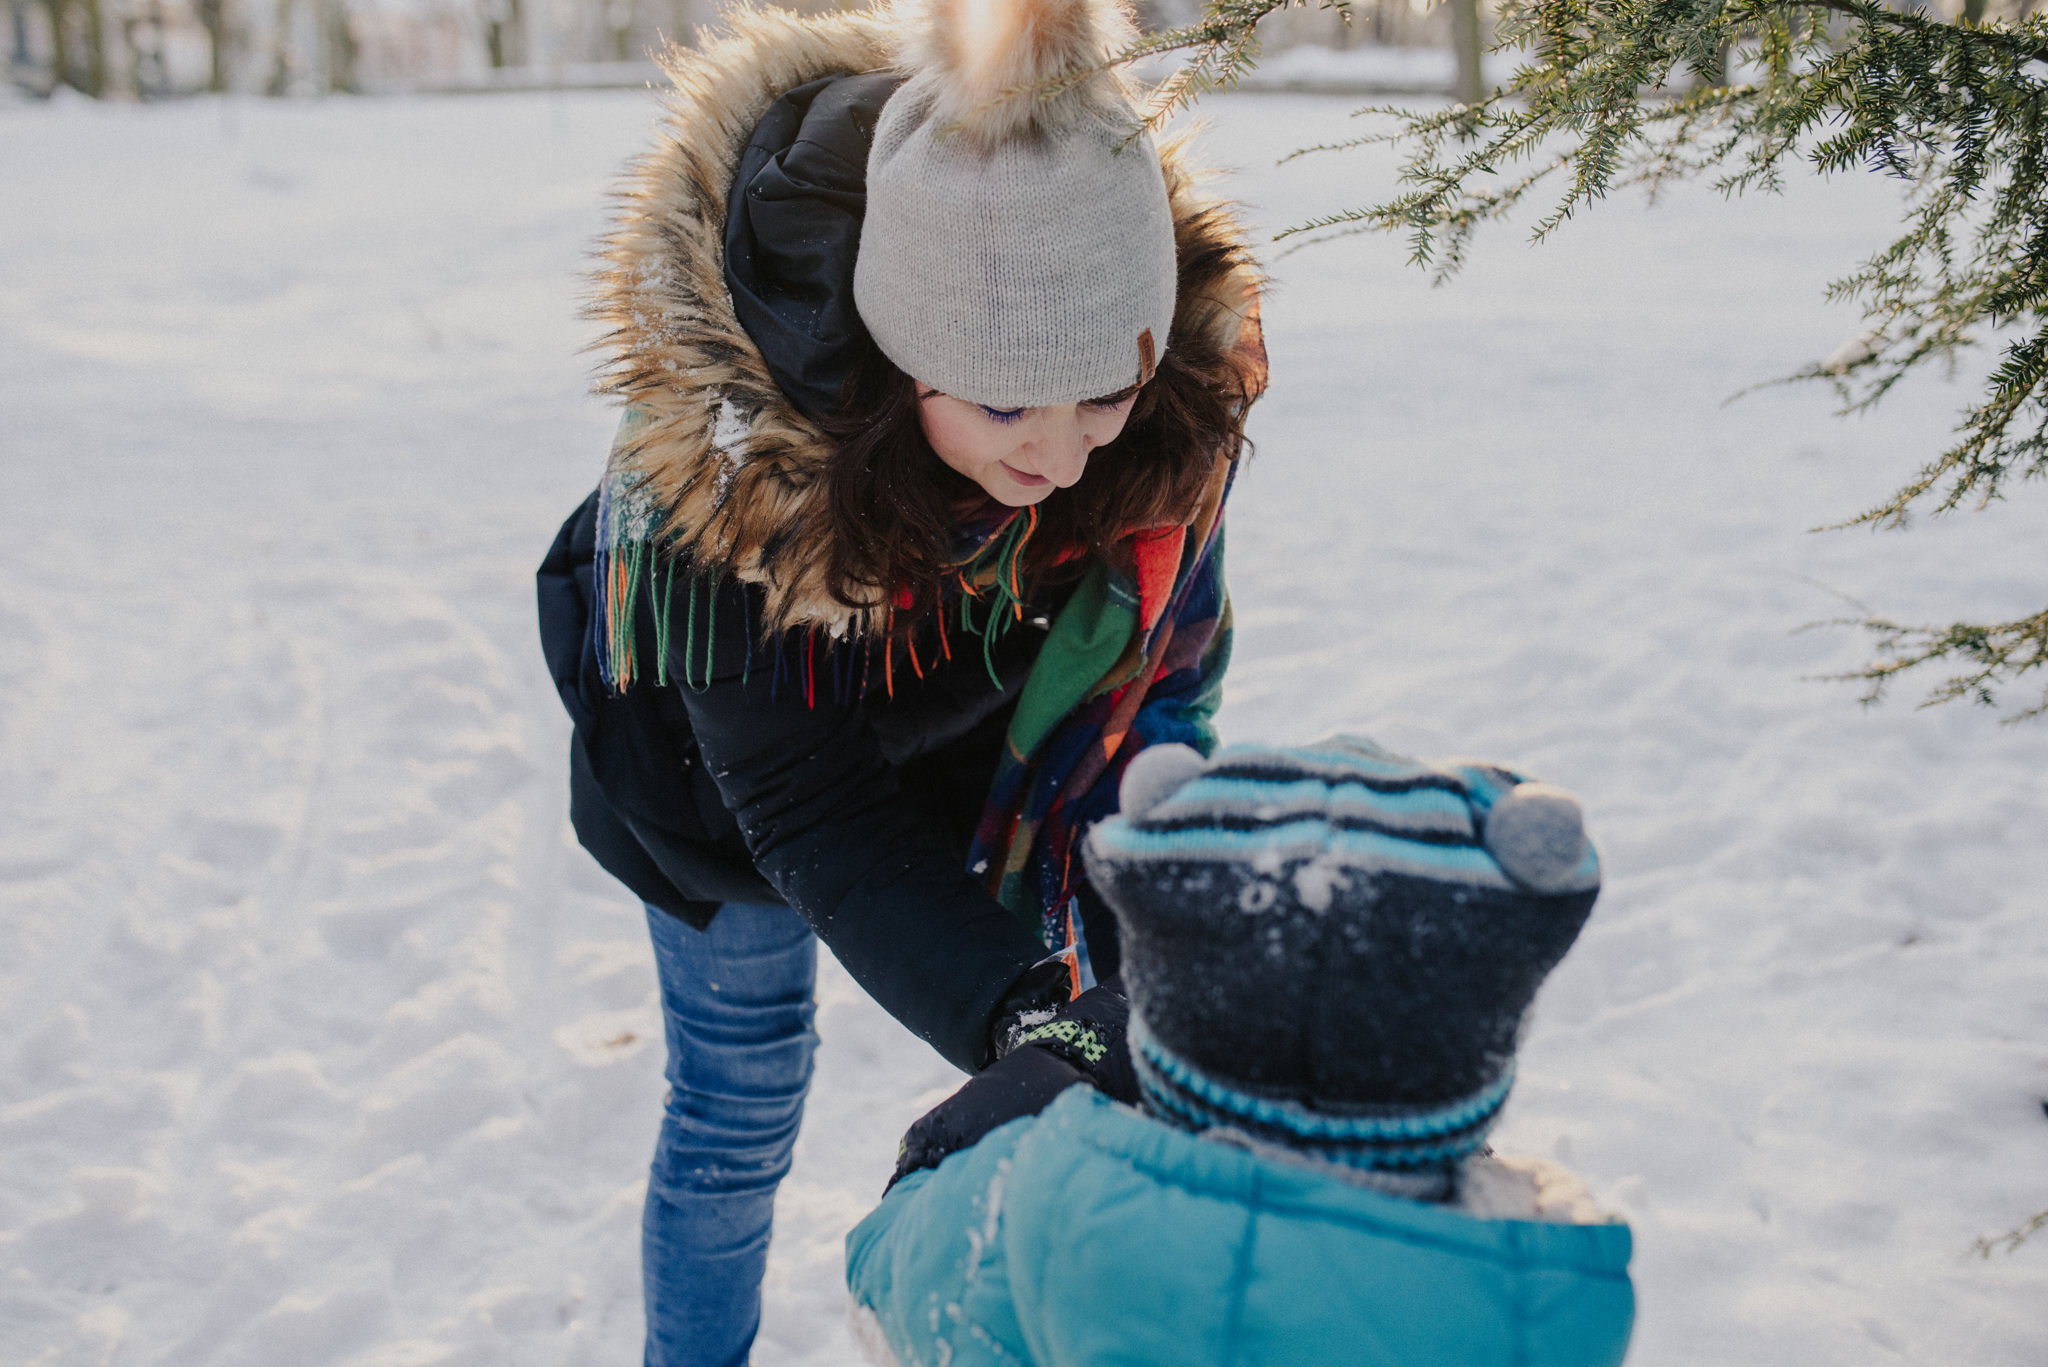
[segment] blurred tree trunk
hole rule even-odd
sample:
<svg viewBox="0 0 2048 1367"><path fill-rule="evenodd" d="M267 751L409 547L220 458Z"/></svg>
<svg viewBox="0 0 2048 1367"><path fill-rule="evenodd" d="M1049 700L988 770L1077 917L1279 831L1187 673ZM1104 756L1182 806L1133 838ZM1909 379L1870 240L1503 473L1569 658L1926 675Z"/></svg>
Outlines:
<svg viewBox="0 0 2048 1367"><path fill-rule="evenodd" d="M489 63L493 69L527 65L524 22L520 0L487 0L485 11L485 34Z"/></svg>
<svg viewBox="0 0 2048 1367"><path fill-rule="evenodd" d="M356 66L358 50L352 31L347 0L322 0L322 40L325 88L330 92L353 92L356 87Z"/></svg>
<svg viewBox="0 0 2048 1367"><path fill-rule="evenodd" d="M52 87L74 83L68 28L68 0L44 0L49 15L52 38Z"/></svg>
<svg viewBox="0 0 2048 1367"><path fill-rule="evenodd" d="M140 31L144 23L144 18L133 14L123 14L117 23L122 42L120 81L124 89L140 100L146 96L144 68L145 48Z"/></svg>
<svg viewBox="0 0 2048 1367"><path fill-rule="evenodd" d="M1478 0L1450 0L1452 43L1455 60L1454 97L1464 104L1476 104L1483 96L1483 74L1481 62L1483 49Z"/></svg>
<svg viewBox="0 0 2048 1367"><path fill-rule="evenodd" d="M221 93L227 90L226 69L226 0L196 0L197 16L208 37L209 49L209 73L207 89L212 92Z"/></svg>
<svg viewBox="0 0 2048 1367"><path fill-rule="evenodd" d="M97 98L106 94L108 65L106 45L107 29L104 12L104 0L82 0L86 22L86 36L87 46L85 80L79 88L87 94Z"/></svg>
<svg viewBox="0 0 2048 1367"><path fill-rule="evenodd" d="M30 63L27 26L26 0L10 0L9 7L12 39L11 64L17 71L25 71Z"/></svg>
<svg viewBox="0 0 2048 1367"><path fill-rule="evenodd" d="M632 57L631 42L636 15L633 0L605 0L604 13L612 48L610 55L613 60L627 61Z"/></svg>
<svg viewBox="0 0 2048 1367"><path fill-rule="evenodd" d="M270 73L265 92L273 97L283 96L289 92L291 82L290 33L294 7L293 0L277 0L273 29Z"/></svg>

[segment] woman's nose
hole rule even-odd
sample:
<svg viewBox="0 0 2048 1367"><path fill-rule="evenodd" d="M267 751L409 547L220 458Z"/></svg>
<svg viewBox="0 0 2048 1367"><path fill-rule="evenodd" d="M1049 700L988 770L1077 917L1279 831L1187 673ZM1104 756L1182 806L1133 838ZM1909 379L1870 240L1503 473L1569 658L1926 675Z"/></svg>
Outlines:
<svg viewBox="0 0 2048 1367"><path fill-rule="evenodd" d="M1049 434L1039 452L1038 473L1062 488L1070 487L1079 481L1085 469L1089 454L1096 443L1078 414L1055 426L1057 430Z"/></svg>

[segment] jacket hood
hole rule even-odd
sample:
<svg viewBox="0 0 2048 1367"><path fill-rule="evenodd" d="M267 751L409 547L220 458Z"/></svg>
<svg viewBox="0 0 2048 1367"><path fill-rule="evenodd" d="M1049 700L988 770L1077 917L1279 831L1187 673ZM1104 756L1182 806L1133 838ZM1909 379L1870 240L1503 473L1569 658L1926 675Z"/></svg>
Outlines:
<svg viewBox="0 0 2048 1367"><path fill-rule="evenodd" d="M832 441L779 389L759 348L735 313L724 275L726 202L748 137L772 104L792 88L838 73L890 70L899 45L887 10L815 15L745 8L729 12L696 49L671 45L660 60L671 80L654 146L634 162L618 190L613 225L602 245L589 314L604 326L597 388L631 406L613 450L608 480L629 485L650 537L678 560L759 587L767 628L818 627L836 634L866 632L887 606L880 602L850 608L831 593L823 548L833 534L822 476L833 451ZM1172 333L1200 330L1224 346L1254 343L1258 278L1240 229L1222 202L1202 191L1182 136L1161 145L1160 156L1174 217L1180 283Z"/></svg>

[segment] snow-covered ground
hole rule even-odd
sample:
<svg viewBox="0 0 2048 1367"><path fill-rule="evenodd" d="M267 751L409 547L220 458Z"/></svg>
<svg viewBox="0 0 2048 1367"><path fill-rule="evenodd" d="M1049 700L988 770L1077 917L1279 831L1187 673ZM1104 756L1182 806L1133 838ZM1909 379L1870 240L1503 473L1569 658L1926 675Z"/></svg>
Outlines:
<svg viewBox="0 0 2048 1367"><path fill-rule="evenodd" d="M638 908L576 849L564 823L564 720L537 657L528 576L555 527L595 478L611 419L585 392L577 275L609 175L644 137L648 98L631 94L0 110L0 1362L56 1366L436 1367L635 1362L637 1201L660 1102L651 975ZM1638 1231L1639 1364L2038 1364L2048 1350L2048 1236L1986 1261L1969 1249L2048 1205L2047 726L2005 727L1980 709L1857 708L1851 687L1809 680L1861 658L1855 633L1799 627L1849 610L1841 594L1907 619L2030 611L2044 595L2041 498L1897 535L1803 532L1875 501L1934 448L1966 388L1915 386L1873 420L1838 424L1818 391L1726 395L1830 352L1858 327L1820 288L1891 221L1893 190L1858 176L1732 206L1702 191L1605 204L1541 249L1495 232L1457 285L1432 291L1391 241L1359 240L1276 259L1267 320L1276 376L1232 517L1230 567L1240 625L1226 734L1297 740L1349 726L1423 753L1484 752L1580 790L1611 872L1592 926L1542 998L1502 1145L1568 1158ZM878 1193L902 1126L951 1084L950 1072L829 969L818 1089L781 1210L760 1364L847 1364L838 1240ZM1246 95L1210 104L1212 154L1265 226L1382 193L1385 160L1273 160L1344 131L1342 100Z"/></svg>
<svg viewBox="0 0 2048 1367"><path fill-rule="evenodd" d="M1455 56L1448 47L1383 46L1367 43L1344 49L1306 43L1270 52L1240 81L1241 90L1262 92L1303 91L1341 95L1428 93L1448 94L1455 85ZM1516 52L1486 53L1482 58L1483 80L1488 87L1505 84L1522 59Z"/></svg>

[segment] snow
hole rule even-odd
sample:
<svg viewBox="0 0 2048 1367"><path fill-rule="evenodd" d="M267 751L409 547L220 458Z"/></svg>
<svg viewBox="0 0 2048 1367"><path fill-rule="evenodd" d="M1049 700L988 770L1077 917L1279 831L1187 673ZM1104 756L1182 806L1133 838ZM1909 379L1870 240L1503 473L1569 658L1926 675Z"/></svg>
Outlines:
<svg viewBox="0 0 2048 1367"><path fill-rule="evenodd" d="M644 93L0 108L0 1358L20 1364L399 1367L630 1362L638 1352L637 1205L661 1096L651 971L639 909L576 849L564 823L564 719L538 659L528 577L558 523L597 479L615 416L586 394L577 280L610 177L646 136ZM1637 1230L1638 1364L2037 1363L2048 1334L2048 1238L1982 1259L1971 1248L2048 1206L2043 790L2048 730L1972 708L1857 707L1853 686L1815 680L1863 658L1857 633L1802 625L1870 607L1910 620L2032 611L2048 509L2037 494L1898 534L1805 532L1877 501L1936 448L1969 384L1910 384L1871 419L1839 423L1818 390L1733 391L1825 358L1862 325L1821 290L1889 226L1896 190L1856 175L1734 205L1701 190L1600 204L1542 248L1490 231L1460 282L1434 291L1393 241L1355 240L1276 258L1266 321L1275 374L1233 510L1229 554L1239 628L1225 736L1291 742L1350 727L1417 754L1486 754L1577 791L1606 861L1607 893L1538 1005L1501 1146L1568 1163ZM852 1362L838 1243L880 1192L901 1130L954 1076L826 964L818 1085L779 1215L760 1365ZM1272 164L1288 148L1349 132L1342 99L1254 94L1210 102L1210 149L1268 227L1384 193L1390 164L1371 155Z"/></svg>
<svg viewBox="0 0 2048 1367"><path fill-rule="evenodd" d="M1247 91L1306 91L1330 94L1442 93L1451 91L1455 81L1455 57L1449 48L1374 45L1366 42L1343 50L1306 42L1272 52L1242 78L1240 87ZM1488 88L1506 83L1523 58L1511 52L1482 54L1482 79Z"/></svg>

